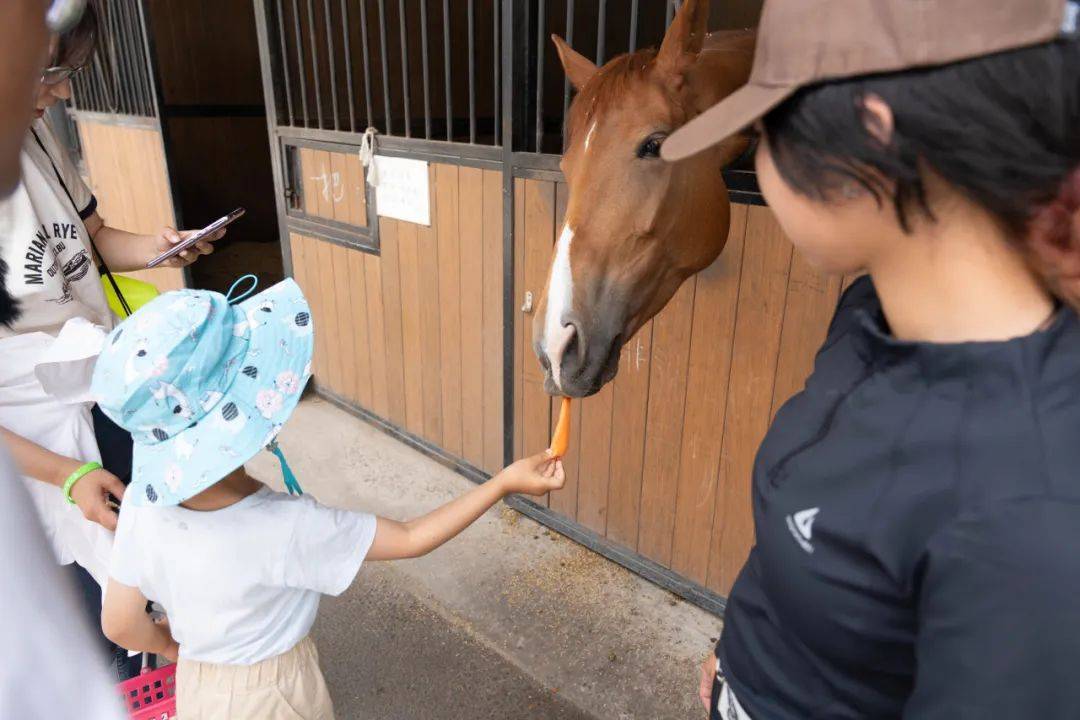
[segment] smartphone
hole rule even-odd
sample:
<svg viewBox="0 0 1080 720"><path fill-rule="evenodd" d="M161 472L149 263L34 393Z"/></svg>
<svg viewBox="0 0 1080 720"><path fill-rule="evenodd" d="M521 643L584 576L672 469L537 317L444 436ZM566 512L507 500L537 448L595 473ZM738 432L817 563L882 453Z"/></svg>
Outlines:
<svg viewBox="0 0 1080 720"><path fill-rule="evenodd" d="M196 243L220 229L229 225L245 214L245 209L240 207L203 228L147 263L146 268L154 268L169 259L193 247Z"/></svg>

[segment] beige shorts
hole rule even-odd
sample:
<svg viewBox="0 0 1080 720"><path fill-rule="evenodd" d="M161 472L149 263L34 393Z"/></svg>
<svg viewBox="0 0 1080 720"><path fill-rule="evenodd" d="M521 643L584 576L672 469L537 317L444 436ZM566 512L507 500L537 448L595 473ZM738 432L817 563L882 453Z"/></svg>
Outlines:
<svg viewBox="0 0 1080 720"><path fill-rule="evenodd" d="M180 659L176 671L177 703L177 717L181 720L334 720L333 706L319 665L317 651L310 638L305 638L285 653L252 665L225 665Z"/></svg>

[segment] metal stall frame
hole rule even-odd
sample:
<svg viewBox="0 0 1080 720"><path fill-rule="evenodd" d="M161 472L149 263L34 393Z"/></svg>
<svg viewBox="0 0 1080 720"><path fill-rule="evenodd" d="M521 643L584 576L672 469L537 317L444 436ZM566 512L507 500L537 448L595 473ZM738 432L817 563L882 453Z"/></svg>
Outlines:
<svg viewBox="0 0 1080 720"><path fill-rule="evenodd" d="M93 123L152 130L159 136L174 223L178 229L184 227L178 186L174 180L172 158L168 136L168 113L164 111L162 83L151 25L149 0L118 0L104 8L104 24L106 39L87 71L97 74L92 78L76 79L72 97L63 112L76 123L82 120ZM110 94L101 57L107 51L110 55L109 66L119 76ZM122 36L128 51L118 60L114 32ZM181 271L185 286L192 287L191 269L185 266ZM78 101L80 96L86 99L91 107L81 108Z"/></svg>
<svg viewBox="0 0 1080 720"><path fill-rule="evenodd" d="M468 142L453 142L449 62L446 66L446 140L434 138L431 121L426 41L422 56L425 97L424 137L416 137L407 114L403 132L378 136L379 154L500 171L502 175L503 269L503 460L506 465L514 460L514 329L517 313L514 283L514 182L521 178L561 181L560 155L519 150L514 147L542 146L544 128L540 110L542 82L529 89L529 66L543 67L544 56L531 41L544 42L542 20L533 27L529 21L538 7L542 16L544 1L535 4L497 0L493 13L498 32L494 36L496 90L494 144L476 144L475 84L470 76ZM290 187L289 154L291 147L357 151L363 136L350 116L350 130L310 127L310 119L323 111L317 94L315 113L308 113L304 69L298 74L304 123L299 123L287 72L282 83L275 79L275 69L288 62L281 8L287 0L255 0L257 30L283 262L286 275L293 276L290 231L374 254L380 253L374 193L366 187L368 220L367 229L305 214L294 206L297 189ZM725 612L725 597L528 499L514 495L505 501L508 506L719 617ZM316 383L315 390L321 397L477 483L487 480L490 475L460 458ZM733 202L763 205L753 173L747 169L724 169ZM383 111L388 132L393 128L387 84L386 44L381 42ZM363 75L368 79L372 73L367 45L368 15L365 2L359 4L363 36ZM363 104L369 126L374 118L371 83L365 80ZM377 20L386 33L385 0L379 0ZM303 48L297 23L296 53L302 64ZM279 125L279 108L283 104L290 125ZM637 22L631 24L630 48L636 47ZM569 87L566 83L560 102L569 105ZM425 41L429 35L426 23L421 28ZM422 18L426 19L429 9L424 1ZM441 11L448 13L448 1L443 0ZM404 38L404 17L398 30ZM342 1L342 17L349 17ZM530 128L534 113L538 119Z"/></svg>

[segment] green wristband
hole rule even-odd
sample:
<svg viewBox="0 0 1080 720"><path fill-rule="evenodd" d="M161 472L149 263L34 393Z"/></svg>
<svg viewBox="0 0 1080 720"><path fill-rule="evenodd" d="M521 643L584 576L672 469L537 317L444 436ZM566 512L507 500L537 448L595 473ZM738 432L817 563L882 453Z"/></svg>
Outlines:
<svg viewBox="0 0 1080 720"><path fill-rule="evenodd" d="M74 486L81 478L90 473L103 467L100 462L87 462L68 476L63 485L63 493L68 503L75 505L76 503L71 496L71 491Z"/></svg>

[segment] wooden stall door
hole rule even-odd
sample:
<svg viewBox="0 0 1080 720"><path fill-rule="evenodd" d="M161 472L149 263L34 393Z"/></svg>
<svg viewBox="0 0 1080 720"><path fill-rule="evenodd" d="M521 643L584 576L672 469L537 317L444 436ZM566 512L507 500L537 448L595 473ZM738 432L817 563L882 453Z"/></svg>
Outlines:
<svg viewBox="0 0 1080 720"><path fill-rule="evenodd" d="M795 255L768 208L740 205L734 208L730 239L723 255L709 268L685 282L667 306L622 349L618 378L595 396L575 404L574 435L566 462L567 486L549 497L549 508L719 593L726 595L754 540L750 511L750 479L756 450L777 408L802 387L827 328L840 291L840 279L823 277ZM515 186L516 299L541 293L565 206L565 185L523 178ZM531 315L520 312L515 327L515 447L519 455L537 451L547 443L554 414L551 401L542 391L543 378L531 347Z"/></svg>
<svg viewBox="0 0 1080 720"><path fill-rule="evenodd" d="M176 226L160 133L157 129L95 122L79 117L78 127L90 186L98 201L98 212L108 225L136 233L155 233L165 226ZM123 273L155 285L162 292L184 287L184 277L181 269L161 268L153 270L127 272Z"/></svg>
<svg viewBox="0 0 1080 720"><path fill-rule="evenodd" d="M503 341L502 175L494 170L432 163L429 167L431 224L427 226L386 218L379 218L379 255L317 238L291 235L294 274L311 303L317 329L314 370L318 386L489 474L501 469L503 456ZM303 147L299 149L306 215L363 225L363 177L355 151L332 151Z"/></svg>

